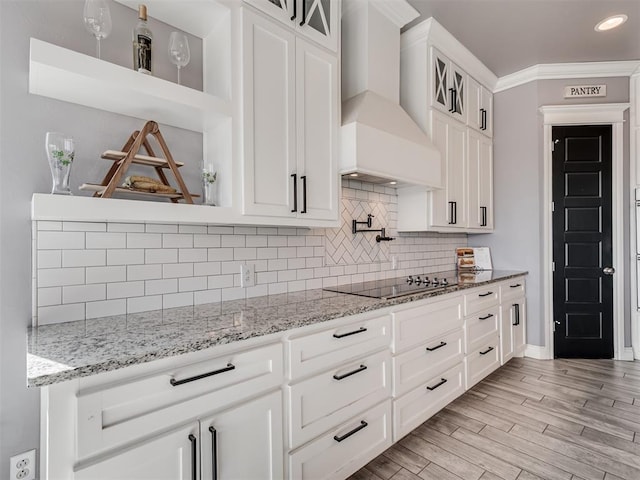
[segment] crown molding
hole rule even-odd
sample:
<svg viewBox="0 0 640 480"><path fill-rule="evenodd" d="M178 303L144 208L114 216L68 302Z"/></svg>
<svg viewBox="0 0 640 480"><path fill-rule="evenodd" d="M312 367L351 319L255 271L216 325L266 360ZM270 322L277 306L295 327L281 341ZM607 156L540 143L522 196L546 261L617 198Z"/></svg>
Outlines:
<svg viewBox="0 0 640 480"><path fill-rule="evenodd" d="M432 17L431 17L403 32L401 38L401 50L407 49L419 44L427 43L434 46L450 60L459 65L473 78L491 90L495 89L498 77L490 70L447 30Z"/></svg>
<svg viewBox="0 0 640 480"><path fill-rule="evenodd" d="M624 119L624 111L630 108L630 103L614 103L610 104L591 104L569 105L547 105L539 107L539 112L544 116L544 125L563 124L582 124L590 122L623 123Z"/></svg>
<svg viewBox="0 0 640 480"><path fill-rule="evenodd" d="M371 4L375 7L395 24L399 28L401 28L412 21L421 14L405 0L371 0Z"/></svg>
<svg viewBox="0 0 640 480"><path fill-rule="evenodd" d="M499 78L496 83L493 92L496 93L516 87L532 81L542 80L584 78L629 77L635 73L640 73L640 61L619 61L617 62L592 62L572 63L550 64L539 64Z"/></svg>

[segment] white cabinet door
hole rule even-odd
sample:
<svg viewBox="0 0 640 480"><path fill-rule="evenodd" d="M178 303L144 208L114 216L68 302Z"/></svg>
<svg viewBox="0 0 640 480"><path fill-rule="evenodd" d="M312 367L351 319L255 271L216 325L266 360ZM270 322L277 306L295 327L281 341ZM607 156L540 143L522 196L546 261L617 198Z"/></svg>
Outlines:
<svg viewBox="0 0 640 480"><path fill-rule="evenodd" d="M451 62L450 65L450 80L449 91L452 96L452 107L450 112L453 117L465 123L467 122L466 94L467 74L458 66Z"/></svg>
<svg viewBox="0 0 640 480"><path fill-rule="evenodd" d="M472 77L468 77L468 84L467 101L468 113L467 122L468 126L476 130L480 131L483 123L481 108L482 96L482 86L476 81Z"/></svg>
<svg viewBox="0 0 640 480"><path fill-rule="evenodd" d="M430 105L444 112L451 112L453 103L451 94L449 90L451 81L450 78L450 62L443 54L433 47L431 51L431 91Z"/></svg>
<svg viewBox="0 0 640 480"><path fill-rule="evenodd" d="M281 392L277 391L247 403L219 413L200 421L201 437L202 479L234 480L238 479L251 480L276 480L284 478L284 467L282 404Z"/></svg>
<svg viewBox="0 0 640 480"><path fill-rule="evenodd" d="M297 39L296 60L296 137L297 143L296 147L298 163L298 210L301 218L328 220L334 220L338 218L339 183L337 171L339 111L338 80L338 62L337 57L301 39Z"/></svg>
<svg viewBox="0 0 640 480"><path fill-rule="evenodd" d="M470 229L480 229L493 230L493 170L492 141L474 130L468 129L468 167L469 221L468 225Z"/></svg>
<svg viewBox="0 0 640 480"><path fill-rule="evenodd" d="M75 480L128 480L132 479L141 480L189 480L200 477L200 453L198 423L194 422L188 425L137 445L127 448L124 452L108 458L100 462L77 470L74 477Z"/></svg>
<svg viewBox="0 0 640 480"><path fill-rule="evenodd" d="M246 9L243 13L244 71L244 127L243 213L268 216L292 216L293 185L295 170L295 39L294 33Z"/></svg>
<svg viewBox="0 0 640 480"><path fill-rule="evenodd" d="M493 133L493 97L492 92L483 87L481 91L481 101L480 105L482 110L481 115L485 115L482 123L482 130L487 136L492 137Z"/></svg>
<svg viewBox="0 0 640 480"><path fill-rule="evenodd" d="M443 162L443 189L432 192L431 213L431 226L436 227L443 227L447 229L465 229L467 224L466 140L466 126L436 111L432 111L432 140L441 153Z"/></svg>
<svg viewBox="0 0 640 480"><path fill-rule="evenodd" d="M501 350L500 354L501 364L504 364L514 356L523 356L525 345L526 306L524 297L502 304L501 309Z"/></svg>
<svg viewBox="0 0 640 480"><path fill-rule="evenodd" d="M338 46L339 23L341 9L339 0L244 0L248 3L293 29L298 33L303 35L323 46L335 52Z"/></svg>

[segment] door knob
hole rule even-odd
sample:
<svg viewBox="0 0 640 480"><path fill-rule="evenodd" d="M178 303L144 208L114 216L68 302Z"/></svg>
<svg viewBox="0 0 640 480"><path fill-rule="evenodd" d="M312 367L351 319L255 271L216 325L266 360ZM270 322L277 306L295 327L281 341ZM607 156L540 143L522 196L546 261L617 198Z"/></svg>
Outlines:
<svg viewBox="0 0 640 480"><path fill-rule="evenodd" d="M614 274L615 273L615 269L612 267L604 267L603 269L603 273L610 276Z"/></svg>
<svg viewBox="0 0 640 480"><path fill-rule="evenodd" d="M556 325L560 325L562 323L560 321L556 320L554 321Z"/></svg>

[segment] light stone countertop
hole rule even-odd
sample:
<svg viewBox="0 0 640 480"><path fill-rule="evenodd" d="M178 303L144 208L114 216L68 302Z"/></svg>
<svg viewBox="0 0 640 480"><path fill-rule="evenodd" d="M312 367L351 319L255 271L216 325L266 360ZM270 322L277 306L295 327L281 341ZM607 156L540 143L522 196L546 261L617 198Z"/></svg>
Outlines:
<svg viewBox="0 0 640 480"><path fill-rule="evenodd" d="M210 304L91 319L30 328L27 333L27 386L39 387L135 365L256 337L267 335L348 316L428 298L525 275L527 272L494 270L477 276L467 274L459 279L460 283L445 290L417 294L385 300L331 292L319 289Z"/></svg>

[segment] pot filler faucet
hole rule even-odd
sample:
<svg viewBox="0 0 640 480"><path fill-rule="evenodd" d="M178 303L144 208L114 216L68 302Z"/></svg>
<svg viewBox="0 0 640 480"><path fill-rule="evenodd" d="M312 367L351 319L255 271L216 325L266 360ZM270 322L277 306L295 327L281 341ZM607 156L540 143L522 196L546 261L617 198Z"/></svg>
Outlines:
<svg viewBox="0 0 640 480"><path fill-rule="evenodd" d="M380 229L371 229L372 225L372 218L374 218L373 214L368 214L366 221L358 221L354 219L352 221L352 233L354 234L364 232L380 232L376 237L376 242L381 243L379 242L386 241L391 241L395 238L386 236L386 231L384 227ZM358 229L358 225L366 225L368 229Z"/></svg>

